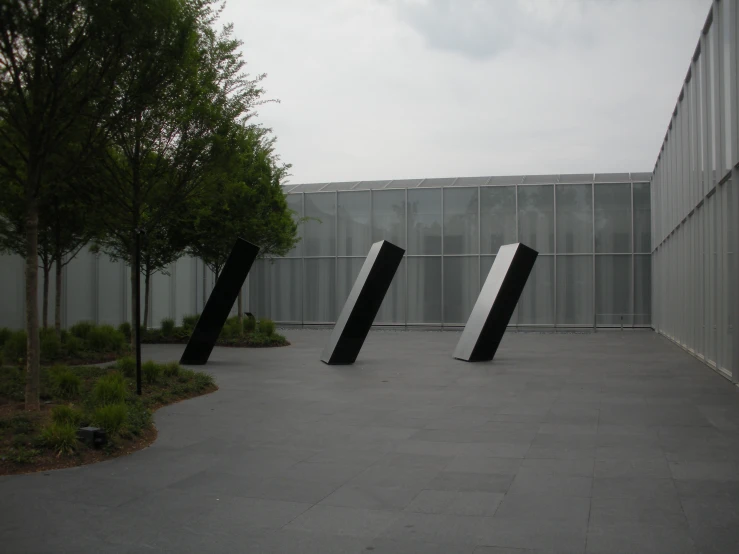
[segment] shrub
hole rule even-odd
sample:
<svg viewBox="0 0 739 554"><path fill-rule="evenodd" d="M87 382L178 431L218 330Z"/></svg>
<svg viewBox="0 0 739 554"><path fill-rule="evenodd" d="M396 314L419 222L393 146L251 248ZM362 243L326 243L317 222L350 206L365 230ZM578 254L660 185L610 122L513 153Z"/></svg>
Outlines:
<svg viewBox="0 0 739 554"><path fill-rule="evenodd" d="M13 333L10 329L6 328L0 328L0 346L1 348L10 337Z"/></svg>
<svg viewBox="0 0 739 554"><path fill-rule="evenodd" d="M12 333L6 340L3 346L3 358L5 362L14 363L20 360L25 359L26 355L27 336L25 330L21 330Z"/></svg>
<svg viewBox="0 0 739 554"><path fill-rule="evenodd" d="M256 327L256 318L247 316L244 320L244 331L248 333L252 333L255 331Z"/></svg>
<svg viewBox="0 0 739 554"><path fill-rule="evenodd" d="M268 337L270 337L274 334L275 330L275 323L270 319L260 319L258 327L260 333Z"/></svg>
<svg viewBox="0 0 739 554"><path fill-rule="evenodd" d="M40 329L40 347L41 359L45 361L52 361L57 359L60 357L61 347L61 342L54 329Z"/></svg>
<svg viewBox="0 0 739 554"><path fill-rule="evenodd" d="M179 372L178 379L177 379L180 383L184 383L192 380L195 378L196 372L189 369L181 368Z"/></svg>
<svg viewBox="0 0 739 554"><path fill-rule="evenodd" d="M124 376L128 378L134 378L136 371L136 361L134 357L130 356L126 356L117 360L116 364L116 368L121 371Z"/></svg>
<svg viewBox="0 0 739 554"><path fill-rule="evenodd" d="M84 349L84 344L83 340L73 335L69 334L66 339L62 341L63 348L68 356L76 356L80 354Z"/></svg>
<svg viewBox="0 0 739 554"><path fill-rule="evenodd" d="M142 364L142 373L144 378L147 383L151 384L156 383L161 375L163 370L162 366L150 360Z"/></svg>
<svg viewBox="0 0 739 554"><path fill-rule="evenodd" d="M15 434L27 434L32 433L34 426L33 421L27 416L23 414L19 414L14 416L9 420L7 420L7 427Z"/></svg>
<svg viewBox="0 0 739 554"><path fill-rule="evenodd" d="M127 394L126 385L122 375L114 372L101 377L96 382L93 389L93 398L96 404L100 406L115 404L119 404L124 402Z"/></svg>
<svg viewBox="0 0 739 554"><path fill-rule="evenodd" d="M128 404L127 428L130 433L134 435L139 435L144 430L150 427L152 423L152 414L146 407L139 397Z"/></svg>
<svg viewBox="0 0 739 554"><path fill-rule="evenodd" d="M35 449L30 449L20 446L13 449L9 451L9 458L13 463L21 465L31 463L34 459L40 452Z"/></svg>
<svg viewBox="0 0 739 554"><path fill-rule="evenodd" d="M0 368L0 398L4 398L15 401L23 401L25 394L25 371L22 367L12 366Z"/></svg>
<svg viewBox="0 0 739 554"><path fill-rule="evenodd" d="M229 339L238 337L242 335L242 327L239 323L238 317L230 317L226 322L223 327L219 336L219 338L225 339Z"/></svg>
<svg viewBox="0 0 739 554"><path fill-rule="evenodd" d="M87 335L87 342L90 349L99 352L117 352L124 349L126 342L125 335L110 325L101 325L90 330Z"/></svg>
<svg viewBox="0 0 739 554"><path fill-rule="evenodd" d="M182 321L182 327L190 331L194 329L196 324L199 319L199 314L192 315L187 315L183 316Z"/></svg>
<svg viewBox="0 0 739 554"><path fill-rule="evenodd" d="M84 418L84 413L80 410L68 405L59 405L52 408L51 418L54 423L63 424L68 424L72 425L77 429Z"/></svg>
<svg viewBox="0 0 739 554"><path fill-rule="evenodd" d="M69 332L74 336L80 339L85 340L87 337L91 330L95 328L95 324L91 322L87 321L80 321L70 327Z"/></svg>
<svg viewBox="0 0 739 554"><path fill-rule="evenodd" d="M128 413L127 406L123 403L116 403L98 407L94 412L92 419L93 423L110 433L118 433L126 422Z"/></svg>
<svg viewBox="0 0 739 554"><path fill-rule="evenodd" d="M163 365L163 372L166 377L170 377L177 376L180 371L180 367L179 363L175 362L170 362Z"/></svg>
<svg viewBox="0 0 739 554"><path fill-rule="evenodd" d="M66 366L54 366L50 373L50 377L53 389L56 395L61 398L66 399L77 397L80 393L82 382L81 378Z"/></svg>
<svg viewBox="0 0 739 554"><path fill-rule="evenodd" d="M196 372L194 376L194 383L197 391L201 391L207 388L214 386L215 382L212 376L206 373Z"/></svg>
<svg viewBox="0 0 739 554"><path fill-rule="evenodd" d="M127 342L131 340L132 328L131 324L128 322L122 322L118 327L118 331L122 333L125 337Z"/></svg>
<svg viewBox="0 0 739 554"><path fill-rule="evenodd" d="M41 435L46 446L54 450L58 456L72 453L76 449L77 443L77 428L73 425L69 423L62 423L52 422L43 429Z"/></svg>
<svg viewBox="0 0 739 554"><path fill-rule="evenodd" d="M164 318L161 322L161 330L162 336L167 337L172 337L175 327L175 320L170 318Z"/></svg>

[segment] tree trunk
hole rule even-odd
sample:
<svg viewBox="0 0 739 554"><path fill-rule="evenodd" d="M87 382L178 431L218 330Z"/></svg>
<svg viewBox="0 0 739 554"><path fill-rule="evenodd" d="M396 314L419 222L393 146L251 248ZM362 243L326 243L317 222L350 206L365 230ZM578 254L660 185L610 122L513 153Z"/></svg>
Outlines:
<svg viewBox="0 0 739 554"><path fill-rule="evenodd" d="M145 271L145 282L144 301L144 305L143 326L148 327L149 306L150 290L150 279L151 275L147 268Z"/></svg>
<svg viewBox="0 0 739 554"><path fill-rule="evenodd" d="M49 286L50 264L47 264L44 260L43 271L43 290L42 313L42 324L44 329L48 329L48 308Z"/></svg>
<svg viewBox="0 0 739 554"><path fill-rule="evenodd" d="M39 363L40 353L38 315L38 201L30 190L27 194L26 217L26 242L27 246L26 257L26 320L27 342L26 367L25 409L29 411L38 411L40 407L40 367ZM29 179L28 188L36 188L34 180Z"/></svg>
<svg viewBox="0 0 739 554"><path fill-rule="evenodd" d="M58 249L55 258L55 330L58 336L61 332L61 307L62 285L62 261L60 252Z"/></svg>

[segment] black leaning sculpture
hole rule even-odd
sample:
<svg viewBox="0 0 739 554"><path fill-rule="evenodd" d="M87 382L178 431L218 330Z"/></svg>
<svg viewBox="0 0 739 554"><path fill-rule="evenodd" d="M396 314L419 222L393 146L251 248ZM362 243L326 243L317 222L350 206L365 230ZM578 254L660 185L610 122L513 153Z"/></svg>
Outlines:
<svg viewBox="0 0 739 554"><path fill-rule="evenodd" d="M380 241L373 244L362 267L321 356L321 360L328 364L350 364L354 363L375 318L404 254L405 250L386 241Z"/></svg>
<svg viewBox="0 0 739 554"><path fill-rule="evenodd" d="M538 255L538 252L520 243L501 246L463 331L454 353L454 358L470 362L492 360L495 354Z"/></svg>
<svg viewBox="0 0 739 554"><path fill-rule="evenodd" d="M241 288L251 267L259 252L259 247L242 239L238 238L211 293L180 360L180 364L201 365L206 363L231 310Z"/></svg>

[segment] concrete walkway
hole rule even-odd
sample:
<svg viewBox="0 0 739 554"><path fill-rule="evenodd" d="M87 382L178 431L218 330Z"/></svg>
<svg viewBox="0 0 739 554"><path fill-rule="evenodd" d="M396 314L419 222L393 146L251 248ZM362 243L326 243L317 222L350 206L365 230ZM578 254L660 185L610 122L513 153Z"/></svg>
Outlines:
<svg viewBox="0 0 739 554"><path fill-rule="evenodd" d="M327 366L318 361L328 331L293 330L286 333L293 347L261 350L215 349L207 369L215 375L221 391L160 410L155 417L160 436L153 446L137 454L88 467L0 479L0 553L127 553L131 552L224 553L434 553L525 554L533 552L706 554L739 552L739 401L736 388L675 346L651 332L604 332L596 334L507 334L495 363L468 364L451 359L458 332L372 332L355 366ZM177 360L182 346L146 347L145 358Z"/></svg>

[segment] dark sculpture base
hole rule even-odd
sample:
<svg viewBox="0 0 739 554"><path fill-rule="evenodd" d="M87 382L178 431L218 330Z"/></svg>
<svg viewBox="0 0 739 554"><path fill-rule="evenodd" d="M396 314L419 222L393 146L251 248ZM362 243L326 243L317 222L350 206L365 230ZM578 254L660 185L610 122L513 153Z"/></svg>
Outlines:
<svg viewBox="0 0 739 554"><path fill-rule="evenodd" d="M180 364L195 365L202 365L206 363L218 338L250 269L259 252L259 247L239 238L236 242L199 318L190 339L180 360Z"/></svg>
<svg viewBox="0 0 739 554"><path fill-rule="evenodd" d="M454 353L454 358L471 362L492 360L495 354L538 255L536 251L520 243L501 246L461 336Z"/></svg>
<svg viewBox="0 0 739 554"><path fill-rule="evenodd" d="M322 353L321 360L328 364L353 364L363 344L403 257L405 250L386 241L381 241L373 244L356 280L329 339Z"/></svg>

